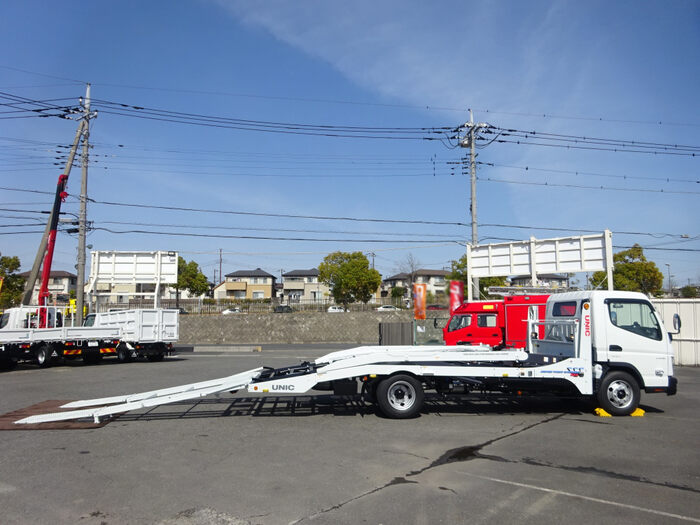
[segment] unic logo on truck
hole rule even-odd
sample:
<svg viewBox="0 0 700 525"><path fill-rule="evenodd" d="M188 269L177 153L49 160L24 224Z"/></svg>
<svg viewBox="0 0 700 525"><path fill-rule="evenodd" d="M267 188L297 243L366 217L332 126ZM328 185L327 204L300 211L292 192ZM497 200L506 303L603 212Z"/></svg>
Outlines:
<svg viewBox="0 0 700 525"><path fill-rule="evenodd" d="M590 303L585 302L582 307L585 312L584 319L584 334L587 338L591 336L591 326L590 313L588 312L590 308Z"/></svg>
<svg viewBox="0 0 700 525"><path fill-rule="evenodd" d="M295 386L294 385L274 384L271 386L271 390L282 391L291 391L295 390Z"/></svg>

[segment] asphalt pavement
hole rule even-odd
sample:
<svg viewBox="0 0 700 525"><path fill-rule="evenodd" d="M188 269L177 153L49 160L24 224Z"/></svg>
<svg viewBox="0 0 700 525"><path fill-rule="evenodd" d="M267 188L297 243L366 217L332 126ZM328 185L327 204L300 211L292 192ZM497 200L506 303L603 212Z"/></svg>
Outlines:
<svg viewBox="0 0 700 525"><path fill-rule="evenodd" d="M157 524L347 524L560 523L700 523L700 368L677 368L678 396L643 395L644 417L600 418L583 403L544 398L516 399L500 397L452 402L429 395L422 415L404 422L382 418L356 397L337 397L326 394L258 397L241 392L129 413L96 430L0 431L4 452L0 458L0 521L4 523ZM263 347L261 351L185 352L159 363L139 362L124 364L108 362L90 366L77 363L45 369L27 366L1 373L0 412L4 413L50 399L80 399L143 391L224 376L264 365L279 367L311 359L338 347Z"/></svg>

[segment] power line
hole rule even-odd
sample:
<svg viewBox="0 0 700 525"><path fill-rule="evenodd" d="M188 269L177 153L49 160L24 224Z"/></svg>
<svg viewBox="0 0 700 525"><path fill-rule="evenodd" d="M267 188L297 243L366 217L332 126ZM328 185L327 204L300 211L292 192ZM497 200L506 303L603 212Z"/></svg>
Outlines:
<svg viewBox="0 0 700 525"><path fill-rule="evenodd" d="M256 231L281 232L308 233L333 234L364 235L405 236L407 233L366 231L325 230L276 228L246 227L223 226L180 224L146 223L140 222L107 221L100 221L99 224L106 224L125 225L155 227L181 228L190 229L219 230L233 230ZM424 237L432 237L443 238L445 234L433 234L419 233Z"/></svg>
<svg viewBox="0 0 700 525"><path fill-rule="evenodd" d="M657 177L630 175L626 175L606 174L593 172L555 169L526 166L519 166L509 165L487 162L478 161L476 163L484 166L497 167L527 171L537 171L553 173L578 175L615 178L624 179L655 180L669 182L677 182L700 183L700 179L681 179L666 177Z"/></svg>
<svg viewBox="0 0 700 525"><path fill-rule="evenodd" d="M580 189L586 189L606 191L617 191L634 192L653 193L676 194L700 194L700 191L677 191L660 189L660 190L636 188L623 188L599 186L591 186L568 184L545 182L519 181L506 180L487 177L477 177L478 180L501 183L539 186L544 187L562 187Z"/></svg>
<svg viewBox="0 0 700 525"><path fill-rule="evenodd" d="M422 240L410 239L398 240L376 239L334 239L279 237L255 236L235 235L213 234L175 232L152 231L148 230L113 230L108 228L96 227L92 230L106 231L115 234L135 234L158 235L185 237L216 238L231 239L263 240L280 241L326 242L368 243L386 243L390 244L397 243L435 243L435 240ZM460 242L450 239L442 239L441 242Z"/></svg>
<svg viewBox="0 0 700 525"><path fill-rule="evenodd" d="M91 203L113 206L138 208L149 209L158 209L176 211L182 211L202 213L211 213L237 215L288 218L294 218L316 220L349 221L360 222L394 223L403 224L420 224L447 225L466 226L466 224L458 222L436 221L387 219L372 218L338 217L285 214L223 210L169 206L103 201L92 199L88 199Z"/></svg>

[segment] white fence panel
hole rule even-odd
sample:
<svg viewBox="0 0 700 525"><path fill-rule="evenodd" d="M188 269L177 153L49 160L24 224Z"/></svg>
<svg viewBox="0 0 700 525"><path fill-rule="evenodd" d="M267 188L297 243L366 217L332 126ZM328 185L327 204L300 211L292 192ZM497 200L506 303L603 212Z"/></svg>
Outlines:
<svg viewBox="0 0 700 525"><path fill-rule="evenodd" d="M680 334L673 334L673 343L675 354L675 363L679 365L692 366L700 366L700 299L654 299L652 302L661 316L667 330L673 330L672 320L675 313L679 313L682 323Z"/></svg>

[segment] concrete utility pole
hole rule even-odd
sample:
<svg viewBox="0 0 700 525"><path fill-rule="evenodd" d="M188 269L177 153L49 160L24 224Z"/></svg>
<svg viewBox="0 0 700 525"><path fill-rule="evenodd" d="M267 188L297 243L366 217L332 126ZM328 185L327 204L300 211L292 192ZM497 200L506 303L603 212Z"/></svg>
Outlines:
<svg viewBox="0 0 700 525"><path fill-rule="evenodd" d="M467 137L460 142L461 147L470 147L470 178L471 200L470 208L471 216L471 246L478 246L477 219L476 179L476 163L475 140L476 131L480 128L486 127L486 123L474 123L473 112L469 108L469 114L470 118L469 122L464 125L469 128ZM479 278L472 277L473 295L478 299L480 298L479 291Z"/></svg>
<svg viewBox="0 0 700 525"><path fill-rule="evenodd" d="M76 317L78 325L82 325L84 306L84 296L86 253L87 211L87 188L89 153L89 122L95 115L91 114L90 109L90 95L91 85L87 83L84 105L84 112L83 117L84 127L82 139L82 153L81 162L82 170L79 221L78 261L77 266L76 310Z"/></svg>
<svg viewBox="0 0 700 525"><path fill-rule="evenodd" d="M24 294L22 300L22 305L29 305L31 301L33 291L46 251L51 224L53 220L54 210L52 209L48 219L46 227L42 238L29 276L25 284ZM64 175L69 176L71 171L78 145L85 126L85 121L81 120L76 133L63 173Z"/></svg>

